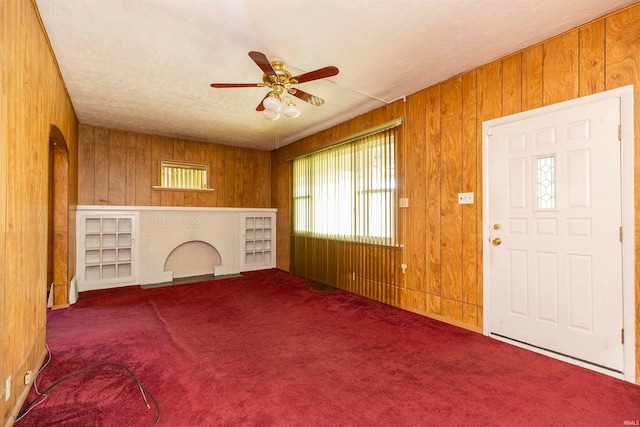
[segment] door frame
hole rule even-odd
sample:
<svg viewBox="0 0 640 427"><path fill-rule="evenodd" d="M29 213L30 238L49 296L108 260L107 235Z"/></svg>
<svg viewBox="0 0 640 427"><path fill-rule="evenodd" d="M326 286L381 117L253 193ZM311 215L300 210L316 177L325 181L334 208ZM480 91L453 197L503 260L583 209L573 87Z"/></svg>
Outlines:
<svg viewBox="0 0 640 427"><path fill-rule="evenodd" d="M49 153L51 157L49 179L53 182L49 182L49 190L53 193L50 198L52 205L48 212L52 217L49 221L52 237L52 255L53 277L52 286L53 297L52 309L57 309L69 307L69 286L70 282L69 253L70 238L69 231L69 157L67 144L61 131L57 126L51 124L49 138Z"/></svg>
<svg viewBox="0 0 640 427"><path fill-rule="evenodd" d="M590 369L634 383L636 382L636 368L635 339L636 335L635 312L635 239L634 172L634 126L633 85L603 92L487 121L482 123L482 165L484 165L482 176L482 213L483 223L482 227L483 297L483 334L547 356ZM489 155L488 151L489 132L491 128L501 125L588 104L610 98L621 98L621 173L622 225L623 229L622 240L623 319L624 335L624 373L620 373L530 345L491 334L490 293L491 289L490 272L490 240L491 232L488 219L490 215L489 208Z"/></svg>

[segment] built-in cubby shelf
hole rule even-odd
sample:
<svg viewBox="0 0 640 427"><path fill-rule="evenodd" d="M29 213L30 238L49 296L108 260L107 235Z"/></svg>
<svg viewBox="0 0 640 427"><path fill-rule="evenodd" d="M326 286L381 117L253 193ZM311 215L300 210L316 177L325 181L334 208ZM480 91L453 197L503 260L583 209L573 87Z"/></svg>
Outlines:
<svg viewBox="0 0 640 427"><path fill-rule="evenodd" d="M265 214L263 215L248 215L244 217L244 258L243 262L245 270L271 268L275 266L275 214Z"/></svg>
<svg viewBox="0 0 640 427"><path fill-rule="evenodd" d="M132 282L134 278L134 250L135 214L128 215L88 212L79 213L78 258L78 270L81 287L91 288L95 285L128 282Z"/></svg>

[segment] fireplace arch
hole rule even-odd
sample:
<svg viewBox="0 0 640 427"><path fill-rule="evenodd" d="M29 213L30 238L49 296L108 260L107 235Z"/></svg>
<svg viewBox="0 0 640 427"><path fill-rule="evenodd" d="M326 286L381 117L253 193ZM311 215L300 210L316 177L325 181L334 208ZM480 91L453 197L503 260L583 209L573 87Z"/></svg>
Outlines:
<svg viewBox="0 0 640 427"><path fill-rule="evenodd" d="M179 278L211 274L215 275L215 267L222 265L222 259L220 254L216 248L209 243L199 240L192 240L179 245L171 251L166 260L163 271L172 273L174 279Z"/></svg>

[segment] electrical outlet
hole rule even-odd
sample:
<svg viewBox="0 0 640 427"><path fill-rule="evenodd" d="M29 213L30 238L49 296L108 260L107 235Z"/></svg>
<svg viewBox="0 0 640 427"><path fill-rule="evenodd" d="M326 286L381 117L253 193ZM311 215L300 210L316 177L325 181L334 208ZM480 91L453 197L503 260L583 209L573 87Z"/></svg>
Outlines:
<svg viewBox="0 0 640 427"><path fill-rule="evenodd" d="M466 193L458 193L458 204L473 204L474 202L474 193L472 192L468 192Z"/></svg>
<svg viewBox="0 0 640 427"><path fill-rule="evenodd" d="M5 401L8 401L10 397L11 393L11 390L12 376L8 376L10 377L7 377L5 385Z"/></svg>
<svg viewBox="0 0 640 427"><path fill-rule="evenodd" d="M399 208L408 208L409 206L409 199L407 198L399 198Z"/></svg>
<svg viewBox="0 0 640 427"><path fill-rule="evenodd" d="M32 370L31 372L30 370L26 372L24 378L24 385L27 385L31 383L32 377Z"/></svg>

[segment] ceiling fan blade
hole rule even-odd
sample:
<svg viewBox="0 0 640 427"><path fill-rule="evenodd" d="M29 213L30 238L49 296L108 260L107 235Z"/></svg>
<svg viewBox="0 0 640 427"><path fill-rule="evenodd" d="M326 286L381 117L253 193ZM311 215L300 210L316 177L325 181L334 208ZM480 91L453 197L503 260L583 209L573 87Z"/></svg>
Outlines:
<svg viewBox="0 0 640 427"><path fill-rule="evenodd" d="M214 88L234 88L253 87L257 87L264 86L263 84L253 83L212 83L210 86Z"/></svg>
<svg viewBox="0 0 640 427"><path fill-rule="evenodd" d="M271 64L267 58L263 53L255 51L249 51L249 55L251 58L260 68L267 76L272 77L277 77L277 75Z"/></svg>
<svg viewBox="0 0 640 427"><path fill-rule="evenodd" d="M315 106L320 106L324 104L324 100L318 97L302 91L298 89L291 89L289 92L290 94L311 104Z"/></svg>
<svg viewBox="0 0 640 427"><path fill-rule="evenodd" d="M329 77L337 75L339 72L338 68L334 66L329 66L317 70L301 74L292 78L292 79L297 81L298 83L302 83L310 81Z"/></svg>
<svg viewBox="0 0 640 427"><path fill-rule="evenodd" d="M265 109L265 108L263 104L264 99L266 99L272 93L270 92L265 95L265 96L261 101L257 107L256 106L256 111L264 111Z"/></svg>

